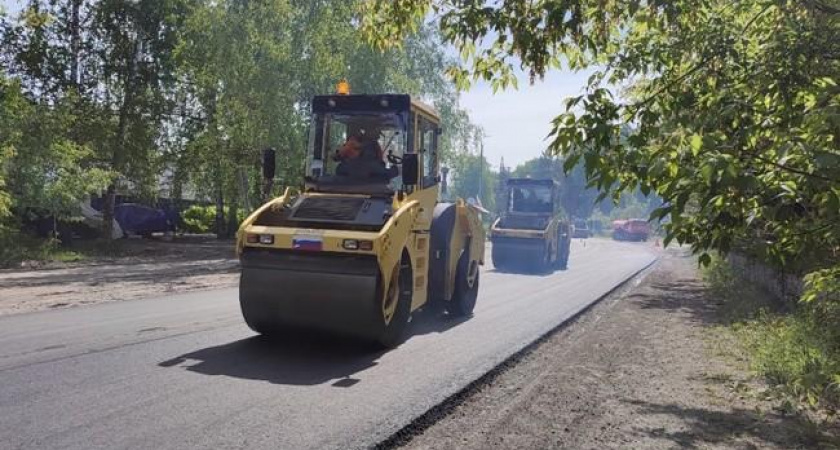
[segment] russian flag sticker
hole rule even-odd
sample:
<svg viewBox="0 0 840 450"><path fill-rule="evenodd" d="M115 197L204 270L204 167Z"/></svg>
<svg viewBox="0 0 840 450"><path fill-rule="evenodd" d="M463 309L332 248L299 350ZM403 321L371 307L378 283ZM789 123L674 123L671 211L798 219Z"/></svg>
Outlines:
<svg viewBox="0 0 840 450"><path fill-rule="evenodd" d="M322 251L322 239L318 237L306 236L295 236L293 239L292 248L296 250L307 251Z"/></svg>

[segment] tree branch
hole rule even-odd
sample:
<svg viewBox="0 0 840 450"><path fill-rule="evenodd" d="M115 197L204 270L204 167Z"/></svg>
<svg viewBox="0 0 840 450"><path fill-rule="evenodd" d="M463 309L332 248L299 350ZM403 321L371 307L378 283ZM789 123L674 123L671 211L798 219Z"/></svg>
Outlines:
<svg viewBox="0 0 840 450"><path fill-rule="evenodd" d="M769 159L753 154L753 158L782 170L789 172L833 183L840 183L840 180L835 179L821 175L794 168L783 164L778 163Z"/></svg>
<svg viewBox="0 0 840 450"><path fill-rule="evenodd" d="M637 103L632 104L631 108L638 110L640 108L648 104L658 96L681 82L691 75L695 73L707 63L712 58L707 58L699 62L685 73L669 83L641 101Z"/></svg>
<svg viewBox="0 0 840 450"><path fill-rule="evenodd" d="M707 56L700 61L685 73L658 90L640 102L632 105L631 108L638 110L638 109L654 100L657 96L670 89L690 76L695 73L711 60L712 56ZM744 26L741 30L741 34L743 34L754 24L756 20L768 11L775 3L769 3L751 18Z"/></svg>
<svg viewBox="0 0 840 450"><path fill-rule="evenodd" d="M814 9L823 13L834 15L840 14L840 8L835 7L818 0L806 0L805 3Z"/></svg>
<svg viewBox="0 0 840 450"><path fill-rule="evenodd" d="M831 228L838 225L834 223L831 222L815 228L805 230L791 234L794 236L806 236L810 234L814 234Z"/></svg>

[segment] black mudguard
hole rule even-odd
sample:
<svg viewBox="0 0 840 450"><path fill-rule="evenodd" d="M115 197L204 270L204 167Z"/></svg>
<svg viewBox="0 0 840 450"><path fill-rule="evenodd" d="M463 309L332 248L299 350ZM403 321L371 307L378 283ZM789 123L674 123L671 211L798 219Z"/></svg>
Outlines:
<svg viewBox="0 0 840 450"><path fill-rule="evenodd" d="M441 304L450 300L445 294L446 281L449 277L448 261L450 260L450 244L457 217L457 208L455 204L449 203L438 203L434 209L430 232L430 257L428 289L429 301L433 303Z"/></svg>

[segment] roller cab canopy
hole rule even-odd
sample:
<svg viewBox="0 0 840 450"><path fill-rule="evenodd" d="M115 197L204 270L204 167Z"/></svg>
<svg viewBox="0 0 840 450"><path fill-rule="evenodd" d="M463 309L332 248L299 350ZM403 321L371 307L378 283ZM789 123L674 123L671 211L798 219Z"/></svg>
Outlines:
<svg viewBox="0 0 840 450"><path fill-rule="evenodd" d="M553 215L556 210L555 204L557 200L557 183L550 179L512 178L507 180L507 204L505 210L507 214L528 214Z"/></svg>
<svg viewBox="0 0 840 450"><path fill-rule="evenodd" d="M430 107L404 94L387 94L365 95L338 94L315 96L312 101L312 118L305 177L306 190L312 192L390 196L396 193L428 188L437 185L439 168L438 148L438 136L441 132L439 115Z"/></svg>

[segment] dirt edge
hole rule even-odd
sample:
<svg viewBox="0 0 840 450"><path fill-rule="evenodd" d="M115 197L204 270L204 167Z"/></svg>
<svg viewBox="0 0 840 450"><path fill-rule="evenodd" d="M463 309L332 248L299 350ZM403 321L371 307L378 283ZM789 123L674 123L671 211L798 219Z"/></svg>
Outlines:
<svg viewBox="0 0 840 450"><path fill-rule="evenodd" d="M480 392L482 388L491 384L524 359L531 355L558 334L571 328L583 322L594 308L607 302L615 302L634 289L646 276L652 272L660 261L662 257L658 257L651 262L637 271L603 295L568 319L555 326L524 347L507 358L487 372L438 404L434 406L388 437L370 448L376 450L389 450L401 447L407 444L414 438L450 415L474 395Z"/></svg>

